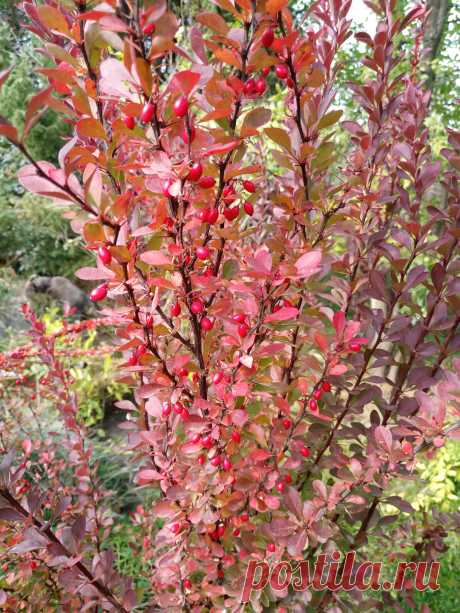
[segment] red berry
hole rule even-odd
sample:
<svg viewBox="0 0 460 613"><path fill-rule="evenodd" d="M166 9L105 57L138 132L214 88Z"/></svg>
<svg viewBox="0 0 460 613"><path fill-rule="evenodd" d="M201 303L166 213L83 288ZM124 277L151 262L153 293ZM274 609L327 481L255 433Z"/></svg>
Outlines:
<svg viewBox="0 0 460 613"><path fill-rule="evenodd" d="M188 101L187 97L182 95L174 102L173 109L174 112L177 117L184 117L186 114L188 110Z"/></svg>
<svg viewBox="0 0 460 613"><path fill-rule="evenodd" d="M246 337L249 331L249 329L248 325L243 323L238 326L238 335L243 338Z"/></svg>
<svg viewBox="0 0 460 613"><path fill-rule="evenodd" d="M361 349L361 344L357 342L351 342L349 345L349 347L350 351L355 352L359 352Z"/></svg>
<svg viewBox="0 0 460 613"><path fill-rule="evenodd" d="M241 531L237 528L233 530L233 536L238 537L240 536Z"/></svg>
<svg viewBox="0 0 460 613"><path fill-rule="evenodd" d="M234 430L231 435L232 440L236 443L240 443L241 439L241 435L240 434L238 431Z"/></svg>
<svg viewBox="0 0 460 613"><path fill-rule="evenodd" d="M315 399L311 399L309 402L309 407L311 411L316 411L318 408L317 401Z"/></svg>
<svg viewBox="0 0 460 613"><path fill-rule="evenodd" d="M150 123L153 118L155 114L155 107L151 102L147 102L143 108L140 118L143 123Z"/></svg>
<svg viewBox="0 0 460 613"><path fill-rule="evenodd" d="M151 23L146 24L143 28L143 33L145 36L149 36L153 34L155 30L155 24L151 22Z"/></svg>
<svg viewBox="0 0 460 613"><path fill-rule="evenodd" d="M207 332L211 330L213 327L213 322L207 316L203 316L200 323L202 329Z"/></svg>
<svg viewBox="0 0 460 613"><path fill-rule="evenodd" d="M264 76L268 76L271 70L271 67L265 67L262 69L262 73Z"/></svg>
<svg viewBox="0 0 460 613"><path fill-rule="evenodd" d="M149 328L153 326L153 319L152 315L148 315L146 318L146 322L145 323L146 327L150 327Z"/></svg>
<svg viewBox="0 0 460 613"><path fill-rule="evenodd" d="M219 455L215 455L211 460L210 462L212 466L216 467L220 466L221 462L221 458Z"/></svg>
<svg viewBox="0 0 460 613"><path fill-rule="evenodd" d="M407 441L404 441L402 444L402 449L403 453L407 455L411 453L412 453L413 448L411 443Z"/></svg>
<svg viewBox="0 0 460 613"><path fill-rule="evenodd" d="M286 474L284 478L285 483L289 484L292 483L292 478L290 474Z"/></svg>
<svg viewBox="0 0 460 613"><path fill-rule="evenodd" d="M235 190L233 186L234 185L229 184L224 187L222 191L222 195L224 198L225 199L227 197L232 196L235 194Z"/></svg>
<svg viewBox="0 0 460 613"><path fill-rule="evenodd" d="M325 392L330 392L331 390L331 384L327 381L323 381L322 386L322 390Z"/></svg>
<svg viewBox="0 0 460 613"><path fill-rule="evenodd" d="M239 213L239 206L233 206L235 207L228 208L224 210L224 214L225 218L229 221L232 221L238 217Z"/></svg>
<svg viewBox="0 0 460 613"><path fill-rule="evenodd" d="M232 320L237 323L245 323L246 317L243 313L237 313L232 316Z"/></svg>
<svg viewBox="0 0 460 613"><path fill-rule="evenodd" d="M288 68L285 64L277 64L275 68L275 73L278 78L283 79L281 80L287 79L289 73Z"/></svg>
<svg viewBox="0 0 460 613"><path fill-rule="evenodd" d="M205 461L205 457L204 455L200 455L197 460L199 465L204 465Z"/></svg>
<svg viewBox="0 0 460 613"><path fill-rule="evenodd" d="M286 418L287 419L283 419L282 424L284 429L288 430L290 429L292 424L291 420Z"/></svg>
<svg viewBox="0 0 460 613"><path fill-rule="evenodd" d="M213 384L217 385L222 382L223 378L224 378L224 374L222 371L218 371L218 372L214 374L212 381L213 381Z"/></svg>
<svg viewBox="0 0 460 613"><path fill-rule="evenodd" d="M247 522L249 519L249 515L247 512L243 512L240 517L242 522Z"/></svg>
<svg viewBox="0 0 460 613"><path fill-rule="evenodd" d="M247 215L252 216L254 212L254 208L252 204L248 201L246 201L243 206L244 209Z"/></svg>
<svg viewBox="0 0 460 613"><path fill-rule="evenodd" d="M180 369L178 373L180 377L186 377L188 374L188 370L184 367Z"/></svg>
<svg viewBox="0 0 460 613"><path fill-rule="evenodd" d="M201 178L199 182L199 186L204 189L208 189L214 187L215 183L215 179L213 177L209 176L205 176Z"/></svg>
<svg viewBox="0 0 460 613"><path fill-rule="evenodd" d="M267 551L271 553L274 553L276 551L276 547L274 543L268 543L267 546Z"/></svg>
<svg viewBox="0 0 460 613"><path fill-rule="evenodd" d="M306 447L305 446L300 449L300 453L303 457L308 458L310 455L310 450Z"/></svg>
<svg viewBox="0 0 460 613"><path fill-rule="evenodd" d="M243 89L244 94L249 95L256 93L256 83L255 79L251 78L249 78L245 83Z"/></svg>
<svg viewBox="0 0 460 613"><path fill-rule="evenodd" d="M222 523L220 523L217 527L216 532L218 537L220 538L224 535L225 531L225 525Z"/></svg>
<svg viewBox="0 0 460 613"><path fill-rule="evenodd" d="M190 441L192 444L196 444L200 442L200 434L196 433L190 440Z"/></svg>
<svg viewBox="0 0 460 613"><path fill-rule="evenodd" d="M184 127L184 128L181 135L184 142L184 143L188 144L194 141L196 134L196 130L195 128L192 124L189 129L188 131L187 127Z"/></svg>
<svg viewBox="0 0 460 613"><path fill-rule="evenodd" d="M209 258L210 254L210 249L206 246L198 246L196 250L196 254L197 258L201 260L205 260Z"/></svg>
<svg viewBox="0 0 460 613"><path fill-rule="evenodd" d="M112 257L111 253L105 246L101 246L100 248L99 246L98 253L99 257L104 265L108 265L111 263Z"/></svg>
<svg viewBox="0 0 460 613"><path fill-rule="evenodd" d="M285 491L285 483L283 481L279 481L276 485L276 487L277 491L281 493Z"/></svg>
<svg viewBox="0 0 460 613"><path fill-rule="evenodd" d="M259 95L263 95L266 90L266 82L264 78L263 77L259 77L256 81L256 91Z"/></svg>
<svg viewBox="0 0 460 613"><path fill-rule="evenodd" d="M195 162L190 168L188 175L187 174L187 179L193 182L198 182L201 177L203 170L203 168L200 162Z"/></svg>
<svg viewBox="0 0 460 613"><path fill-rule="evenodd" d="M269 29L265 30L261 38L262 45L266 47L270 47L273 43L275 38L273 30L271 28L267 28Z"/></svg>
<svg viewBox="0 0 460 613"><path fill-rule="evenodd" d="M205 436L201 438L201 442L202 446L208 449L210 449L212 445L212 440L210 436L208 435Z"/></svg>
<svg viewBox="0 0 460 613"><path fill-rule="evenodd" d="M217 221L219 213L217 208L214 208L209 210L208 218L207 219L207 223L209 223L211 225L215 223Z"/></svg>
<svg viewBox="0 0 460 613"><path fill-rule="evenodd" d="M183 404L179 401L174 404L173 409L176 414L182 414L185 408Z"/></svg>
<svg viewBox="0 0 460 613"><path fill-rule="evenodd" d="M185 579L183 582L183 587L188 590L191 589L192 585L191 581L189 579Z"/></svg>
<svg viewBox="0 0 460 613"><path fill-rule="evenodd" d="M135 121L134 117L130 116L126 116L123 120L126 127L131 130L134 129L135 125Z"/></svg>
<svg viewBox="0 0 460 613"><path fill-rule="evenodd" d="M180 531L180 525L177 521L170 526L170 531L174 534L178 534Z"/></svg>
<svg viewBox="0 0 460 613"><path fill-rule="evenodd" d="M232 466L232 465L229 459L228 458L224 458L223 463L223 468L226 472L227 471L231 470Z"/></svg>
<svg viewBox="0 0 460 613"><path fill-rule="evenodd" d="M252 181L248 180L243 180L243 186L245 190L251 193L253 193L256 191L256 187L254 183Z"/></svg>
<svg viewBox="0 0 460 613"><path fill-rule="evenodd" d="M322 394L323 393L321 388L318 388L313 391L313 397L317 400L319 400L321 398Z"/></svg>
<svg viewBox="0 0 460 613"><path fill-rule="evenodd" d="M102 301L106 298L108 291L108 283L104 283L94 288L90 294L90 300L94 302Z"/></svg>
<svg viewBox="0 0 460 613"><path fill-rule="evenodd" d="M197 298L198 299L194 299L191 303L191 309L192 313L197 314L202 313L204 309L204 305L201 299Z"/></svg>
<svg viewBox="0 0 460 613"><path fill-rule="evenodd" d="M209 208L204 208L206 209L202 209L198 214L198 219L204 223L207 223L208 221L209 214L210 210Z"/></svg>
<svg viewBox="0 0 460 613"><path fill-rule="evenodd" d="M176 317L180 315L181 311L181 307L179 302L176 302L171 308L171 316Z"/></svg>

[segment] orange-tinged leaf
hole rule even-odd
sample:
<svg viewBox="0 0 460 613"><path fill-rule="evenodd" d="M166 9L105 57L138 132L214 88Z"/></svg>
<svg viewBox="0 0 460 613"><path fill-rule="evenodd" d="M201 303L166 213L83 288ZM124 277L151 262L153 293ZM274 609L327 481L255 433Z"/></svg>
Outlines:
<svg viewBox="0 0 460 613"><path fill-rule="evenodd" d="M222 17L217 13L204 12L197 15L195 18L196 21L206 26L221 35L226 35L229 29L228 25Z"/></svg>
<svg viewBox="0 0 460 613"><path fill-rule="evenodd" d="M214 51L214 57L220 61L226 64L233 66L239 70L242 68L242 64L241 59L237 54L229 49L225 48L219 48Z"/></svg>
<svg viewBox="0 0 460 613"><path fill-rule="evenodd" d="M18 142L18 136L16 128L7 121L7 120L0 116L0 136L3 136L13 142Z"/></svg>
<svg viewBox="0 0 460 613"><path fill-rule="evenodd" d="M47 5L41 5L36 7L36 11L43 25L62 34L69 36L70 32L67 22L63 14L57 9L51 6Z"/></svg>
<svg viewBox="0 0 460 613"><path fill-rule="evenodd" d="M265 6L265 10L270 14L272 15L276 15L278 13L287 6L288 2L288 0L267 0L267 2Z"/></svg>
<svg viewBox="0 0 460 613"><path fill-rule="evenodd" d="M340 118L342 114L342 113L341 109L336 111L331 111L324 115L321 119L318 124L318 128L320 129L324 128L329 127L337 122Z"/></svg>
<svg viewBox="0 0 460 613"><path fill-rule="evenodd" d="M271 116L271 110L261 107L256 107L247 113L244 118L243 123L242 129L255 128L259 128L265 124L270 120Z"/></svg>
<svg viewBox="0 0 460 613"><path fill-rule="evenodd" d="M88 137L95 138L106 139L106 136L104 128L98 120L94 118L83 118L78 122L76 126L77 134L81 137Z"/></svg>
<svg viewBox="0 0 460 613"><path fill-rule="evenodd" d="M105 241L106 237L105 238L104 228L101 223L95 222L86 223L83 229L83 235L86 242L90 243L94 242Z"/></svg>
<svg viewBox="0 0 460 613"><path fill-rule="evenodd" d="M150 65L147 61L142 58L136 57L134 69L144 92L148 96L150 96L152 92L152 85L153 81L152 76Z"/></svg>
<svg viewBox="0 0 460 613"><path fill-rule="evenodd" d="M273 127L271 128L266 128L264 131L271 140L285 149L291 152L291 142L288 133L284 130L280 128Z"/></svg>
<svg viewBox="0 0 460 613"><path fill-rule="evenodd" d="M230 1L231 0L212 0L214 4L215 4L221 8L229 12L236 18L240 20L241 16L234 6Z"/></svg>
<svg viewBox="0 0 460 613"><path fill-rule="evenodd" d="M208 121L212 121L229 117L232 113L232 110L230 106L227 107L219 108L215 110L208 113L200 118L200 124Z"/></svg>

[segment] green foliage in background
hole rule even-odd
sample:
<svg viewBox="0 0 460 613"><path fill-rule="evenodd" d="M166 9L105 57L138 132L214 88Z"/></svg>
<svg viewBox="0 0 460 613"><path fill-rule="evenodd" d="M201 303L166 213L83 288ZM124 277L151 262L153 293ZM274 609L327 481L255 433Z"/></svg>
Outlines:
<svg viewBox="0 0 460 613"><path fill-rule="evenodd" d="M102 420L105 415L105 408L127 396L129 392L128 386L117 382L113 376L118 367L113 353L102 352L98 354L97 349L100 344L100 334L95 330L90 330L83 334L76 335L71 344L71 348L73 355L65 361L73 379L72 389L76 394L78 401L80 419L88 426L93 426ZM59 318L57 309L47 311L42 319L47 334L55 332L62 328L63 321ZM56 351L63 351L70 348L64 337L57 338ZM90 354L91 350L96 350L94 354Z"/></svg>
<svg viewBox="0 0 460 613"><path fill-rule="evenodd" d="M428 461L423 460L419 463L420 477L416 482L404 482L404 492L414 508L421 511L433 508L446 512L454 512L459 510L460 506L460 446L458 442L453 440L448 440L445 445L436 451L433 458Z"/></svg>
<svg viewBox="0 0 460 613"><path fill-rule="evenodd" d="M54 205L50 201L31 194L25 194L24 196L5 199L0 198L0 265L8 266L14 269L17 274L29 277L34 273L52 276L59 275L72 278L75 270L93 261L92 257L82 249L80 238L75 236L70 228L68 220L64 219L60 208Z"/></svg>

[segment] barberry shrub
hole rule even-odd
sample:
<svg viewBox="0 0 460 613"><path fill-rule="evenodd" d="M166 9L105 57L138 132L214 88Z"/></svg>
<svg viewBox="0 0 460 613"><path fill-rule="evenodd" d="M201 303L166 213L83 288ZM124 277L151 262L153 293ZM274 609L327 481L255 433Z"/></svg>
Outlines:
<svg viewBox="0 0 460 613"><path fill-rule="evenodd" d="M291 610L344 610L363 600L392 602L394 594L264 588L253 592L250 605L240 604L244 577L250 560L313 560L320 552L364 550L370 536L379 544L380 557L430 561L443 550L443 537L459 518L445 514L405 521L412 505L391 492L395 483L416 476L418 455L430 456L458 431L460 363L453 357L459 346L458 254L460 134L448 130L448 146L434 159L425 122L431 98L419 81L424 59L421 48L426 8L417 4L398 17L392 0L369 3L379 19L375 34L361 32L355 36L366 48L364 81L345 85L353 93L357 120L349 121L340 108L340 50L350 37L349 1L317 0L295 24L286 0L215 0L216 8L193 15L193 25L181 22L164 1L29 0L23 3L29 29L43 40L42 53L55 61L55 68L42 68L50 85L28 101L24 131L21 135L2 117L0 131L28 159L18 178L26 189L60 202L95 259L95 266L78 270L77 277L96 282L91 297L114 322L116 350L124 354L122 370L112 375L133 388L134 400L118 403L127 413L127 443L143 462L135 477L138 486L160 490L160 501L132 519L142 526L149 588L140 598L130 581L113 573L113 555L102 546L109 527L99 517L89 492L88 448L76 417L77 402L33 313L26 313L48 366L69 438L69 462L75 465L76 483L65 503L58 502L59 491L48 492L47 509L42 509L39 479L32 497L17 482L32 461L26 447L18 461L9 453L2 464L2 518L13 522L15 555L33 551L40 574L58 594L60 606L130 611L139 606L176 611L262 610L276 600ZM73 135L60 150L59 167L32 158L27 147L27 134L45 107L60 112L73 127ZM282 116L272 116L269 100L274 91L283 96ZM413 581L404 583L402 595L412 604ZM4 590L4 603L15 596Z"/></svg>

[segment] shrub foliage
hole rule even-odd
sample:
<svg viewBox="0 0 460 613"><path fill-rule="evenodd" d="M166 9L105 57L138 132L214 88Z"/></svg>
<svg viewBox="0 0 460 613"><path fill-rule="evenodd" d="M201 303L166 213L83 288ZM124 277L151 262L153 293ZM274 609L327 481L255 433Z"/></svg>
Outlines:
<svg viewBox="0 0 460 613"><path fill-rule="evenodd" d="M32 440L16 446L18 458L4 446L1 492L11 554L33 555L10 573L9 583L39 572L59 604L81 611L95 604L107 610L130 611L139 606L178 611L238 610L248 560L312 560L318 552L359 550L373 534L398 558L408 538L416 545L413 560L437 557L447 529L459 520L455 515L437 514L421 523L399 521L414 509L401 496L391 495L395 481L414 478L418 454L430 454L458 431L459 362L452 358L459 345L458 253L460 134L450 131L441 160L434 159L425 122L431 96L420 85L425 7L417 4L397 19L393 0L372 3L379 20L375 34L359 33L356 37L367 46L365 82L348 84L363 121L349 121L335 105L339 51L350 34L349 2L318 0L296 24L285 0L215 0L216 9L199 13L186 30L165 2L108 1L104 3L27 1L22 4L31 30L43 40L43 52L56 66L42 69L50 84L29 101L21 134L3 117L0 133L28 159L18 178L26 189L59 202L71 210L72 226L95 253L95 266L79 269L77 277L97 283L91 299L101 302L116 331L116 348L125 355L119 378L134 389L134 400L118 403L127 413L128 445L143 461L134 478L140 487L159 489L160 498L152 507L138 509L132 520L145 534L142 548L149 588L142 594L113 570L113 554L101 546L111 527L101 494L94 485L84 431L77 421L78 401L40 321L25 309L66 429L74 480L63 496L36 477L26 491L21 480L32 465ZM276 599L291 610L326 610L377 596L353 592L266 590L252 593L251 607L258 612ZM73 134L60 152L59 166L34 159L27 146L27 134L45 108L60 112L73 127ZM275 89L284 95L283 121L273 121L267 100ZM404 57L397 42L402 35L414 42ZM336 145L346 133L350 141L345 156ZM2 597L12 605L20 598L5 590ZM412 604L412 582L402 592ZM58 480L51 458L45 468ZM393 597L388 591L380 596L389 604ZM20 362L17 352L3 359Z"/></svg>

